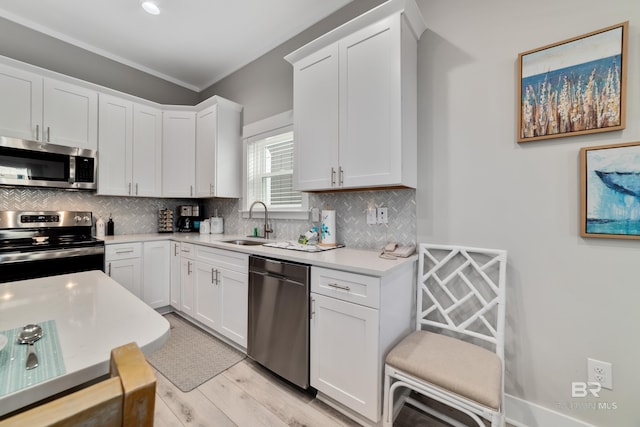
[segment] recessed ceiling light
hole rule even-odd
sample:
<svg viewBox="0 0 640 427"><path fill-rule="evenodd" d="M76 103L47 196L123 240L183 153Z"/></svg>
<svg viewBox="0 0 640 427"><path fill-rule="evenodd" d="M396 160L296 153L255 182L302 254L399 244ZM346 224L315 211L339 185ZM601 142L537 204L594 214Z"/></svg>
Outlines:
<svg viewBox="0 0 640 427"><path fill-rule="evenodd" d="M156 2L154 1L147 0L145 1L141 1L141 5L144 10L148 13L152 15L158 15L160 14L160 10Z"/></svg>

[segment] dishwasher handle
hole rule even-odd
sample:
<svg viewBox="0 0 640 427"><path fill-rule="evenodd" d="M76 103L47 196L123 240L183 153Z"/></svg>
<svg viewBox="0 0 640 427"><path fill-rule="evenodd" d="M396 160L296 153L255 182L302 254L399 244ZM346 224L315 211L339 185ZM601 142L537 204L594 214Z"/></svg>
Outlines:
<svg viewBox="0 0 640 427"><path fill-rule="evenodd" d="M250 269L249 274L257 274L266 278L268 277L271 278L275 279L279 281L295 284L301 286L306 286L306 283L296 280L290 278L285 276L270 272L265 272L259 271L251 270Z"/></svg>

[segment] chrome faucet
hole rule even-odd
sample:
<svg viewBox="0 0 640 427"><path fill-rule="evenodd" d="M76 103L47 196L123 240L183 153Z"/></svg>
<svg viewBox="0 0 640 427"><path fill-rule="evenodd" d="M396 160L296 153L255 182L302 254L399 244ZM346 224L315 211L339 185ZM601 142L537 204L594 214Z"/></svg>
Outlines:
<svg viewBox="0 0 640 427"><path fill-rule="evenodd" d="M261 204L264 208L264 217L265 221L264 226L264 238L268 240L268 234L274 232L271 228L268 223L268 210L266 205L263 201L256 200L251 204L249 212L249 219L253 218L252 217L252 213L253 207L257 204Z"/></svg>

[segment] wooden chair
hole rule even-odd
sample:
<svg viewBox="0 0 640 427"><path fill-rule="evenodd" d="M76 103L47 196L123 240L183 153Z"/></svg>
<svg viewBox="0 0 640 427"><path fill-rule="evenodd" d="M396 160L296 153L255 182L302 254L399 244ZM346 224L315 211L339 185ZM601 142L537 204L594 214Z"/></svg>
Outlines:
<svg viewBox="0 0 640 427"><path fill-rule="evenodd" d="M454 426L468 426L450 413L435 407L444 405L465 414L480 426L486 427L482 419L490 421L492 426L504 426L504 343L506 251L452 246L421 244L420 249L417 303L417 330L405 338L390 351L386 359L385 370L383 425L390 427L403 405L407 403ZM433 400L417 399L410 391Z"/></svg>
<svg viewBox="0 0 640 427"><path fill-rule="evenodd" d="M135 343L130 343L112 350L110 361L110 378L88 387L25 411L0 422L0 427L21 426L37 427L44 426L124 426L131 427L144 426L153 427L154 416L156 378L154 372Z"/></svg>

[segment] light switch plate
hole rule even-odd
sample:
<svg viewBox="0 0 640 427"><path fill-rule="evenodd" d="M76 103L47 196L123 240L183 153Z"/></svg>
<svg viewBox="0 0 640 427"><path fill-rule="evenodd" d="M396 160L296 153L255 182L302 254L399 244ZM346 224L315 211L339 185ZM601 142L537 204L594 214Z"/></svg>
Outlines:
<svg viewBox="0 0 640 427"><path fill-rule="evenodd" d="M377 223L377 213L376 208L368 208L366 211L366 220L367 224L371 225Z"/></svg>

